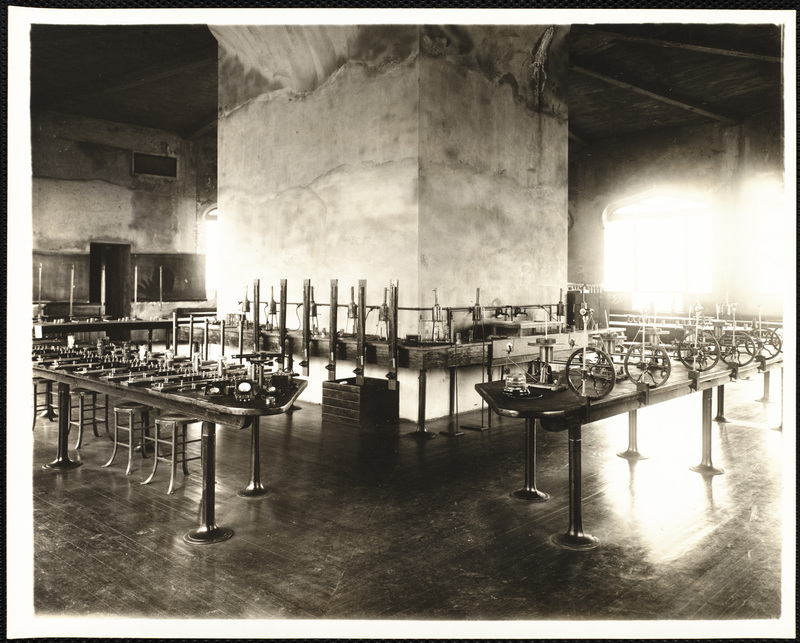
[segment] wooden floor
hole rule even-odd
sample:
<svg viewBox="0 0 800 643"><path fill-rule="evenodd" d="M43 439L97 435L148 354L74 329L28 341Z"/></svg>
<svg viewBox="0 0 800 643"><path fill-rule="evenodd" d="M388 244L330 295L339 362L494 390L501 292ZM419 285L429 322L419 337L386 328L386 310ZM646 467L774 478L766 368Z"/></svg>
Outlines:
<svg viewBox="0 0 800 643"><path fill-rule="evenodd" d="M779 403L761 404L761 377L726 385L726 415L751 424L713 424L713 462L726 473L708 478L688 470L701 458L700 395L693 395L639 411L639 449L650 458L634 463L615 456L627 446L627 415L586 426L583 433L584 530L600 539L600 548L589 552L565 551L550 543L550 535L567 530L567 433L538 432L538 488L551 494L550 501L533 505L509 496L523 484L523 421L494 418L491 431L418 443L405 436L416 425L358 428L322 423L320 406L302 402L294 412L262 421L262 476L271 493L263 499L245 499L235 495L248 481L250 431L217 430L217 523L234 529L233 539L210 547L184 544L183 534L198 523L200 462L190 463L191 475L179 475L177 492L167 496L168 472L163 463L151 485L140 486L153 461L137 459L133 473L126 477L123 457L108 469L99 466L110 457L110 441L89 435L78 455L84 466L65 473L41 469L56 453L56 424L40 419L33 434L34 604L37 615L215 619L680 620L777 619L781 614L781 471L783 438ZM480 411L460 416L460 423L481 423ZM448 429L448 419L428 423L431 431Z"/></svg>

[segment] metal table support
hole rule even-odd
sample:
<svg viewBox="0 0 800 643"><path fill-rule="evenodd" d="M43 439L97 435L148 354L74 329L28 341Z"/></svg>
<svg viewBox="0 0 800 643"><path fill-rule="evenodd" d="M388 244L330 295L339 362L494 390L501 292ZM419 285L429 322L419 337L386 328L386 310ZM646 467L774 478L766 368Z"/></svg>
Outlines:
<svg viewBox="0 0 800 643"><path fill-rule="evenodd" d="M626 451L616 453L619 457L630 460L641 460L649 458L638 451L637 438L638 433L637 420L637 410L628 411L628 445Z"/></svg>
<svg viewBox="0 0 800 643"><path fill-rule="evenodd" d="M202 493L200 519L200 526L196 529L187 532L184 536L184 541L191 544L211 544L224 541L232 537L233 529L222 527L218 527L215 522L215 474L216 426L214 422L203 421L202 426L201 456L203 473L202 480Z"/></svg>
<svg viewBox="0 0 800 643"><path fill-rule="evenodd" d="M567 532L551 536L551 542L565 549L580 551L590 550L599 546L599 540L594 536L584 533L582 523L581 455L581 421L570 421L568 429L569 483L569 523Z"/></svg>
<svg viewBox="0 0 800 643"><path fill-rule="evenodd" d="M511 495L515 498L533 502L543 502L550 498L550 495L537 489L536 484L536 427L538 420L531 418L525 418L525 439L526 443L525 454L525 483L523 488L513 492Z"/></svg>
<svg viewBox="0 0 800 643"><path fill-rule="evenodd" d="M717 389L717 415L712 419L720 423L727 423L728 421L724 414L724 407L725 403L724 398L724 385L720 385L716 387Z"/></svg>
<svg viewBox="0 0 800 643"><path fill-rule="evenodd" d="M418 429L405 435L410 438L420 440L428 440L436 437L435 434L430 432L425 429L425 415L426 393L426 386L427 372L423 367L419 372L418 407Z"/></svg>
<svg viewBox="0 0 800 643"><path fill-rule="evenodd" d="M57 382L58 406L58 435L57 456L55 460L49 463L45 464L42 468L50 470L69 470L81 466L83 462L70 460L68 452L68 442L70 411L70 387L67 383Z"/></svg>
<svg viewBox="0 0 800 643"><path fill-rule="evenodd" d="M246 488L237 492L237 496L251 498L258 498L266 496L268 492L267 488L262 484L260 474L260 417L253 417L251 420L251 447L250 470L250 479Z"/></svg>
<svg viewBox="0 0 800 643"><path fill-rule="evenodd" d="M712 428L712 422L711 418L712 408L712 388L702 390L702 451L700 464L690 467L691 470L705 475L717 475L725 473L722 469L715 468L712 463L711 454L712 446L711 442L712 438L711 432ZM719 385L718 390L724 388Z"/></svg>

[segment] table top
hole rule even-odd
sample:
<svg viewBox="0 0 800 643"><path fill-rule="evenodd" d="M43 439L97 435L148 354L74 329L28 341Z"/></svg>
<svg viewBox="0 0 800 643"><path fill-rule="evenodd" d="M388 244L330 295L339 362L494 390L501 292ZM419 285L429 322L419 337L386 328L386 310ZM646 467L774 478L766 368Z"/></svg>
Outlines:
<svg viewBox="0 0 800 643"><path fill-rule="evenodd" d="M280 414L286 412L307 386L307 380L293 378L291 387L284 389L279 389L270 394L275 398L275 404L269 407L262 401L257 400L248 402L238 401L231 395L218 395L206 396L202 389L177 391L161 391L145 387L131 386L99 377L51 368L34 364L33 369L34 375L72 386L78 386L106 394L111 394L159 408L176 410L193 415L199 419L241 428L248 425L251 418Z"/></svg>
<svg viewBox="0 0 800 643"><path fill-rule="evenodd" d="M503 380L476 384L475 389L494 412L507 417L532 418L558 420L573 418L583 423L588 423L661 402L729 383L735 377L742 378L759 373L783 368L783 359L776 359L762 363L759 359L735 372L729 367L717 367L705 372L692 372L673 360L671 376L665 384L655 388L638 388L628 380L617 381L613 389L606 397L596 400L579 397L569 389L554 391L530 387L531 395L519 397L506 395L503 391L505 386Z"/></svg>
<svg viewBox="0 0 800 643"><path fill-rule="evenodd" d="M147 320L132 319L128 320L109 319L92 321L88 320L78 320L59 322L33 322L34 329L40 329L45 332L56 332L61 333L101 331L109 329L127 330L148 329L170 329L173 323L171 319Z"/></svg>

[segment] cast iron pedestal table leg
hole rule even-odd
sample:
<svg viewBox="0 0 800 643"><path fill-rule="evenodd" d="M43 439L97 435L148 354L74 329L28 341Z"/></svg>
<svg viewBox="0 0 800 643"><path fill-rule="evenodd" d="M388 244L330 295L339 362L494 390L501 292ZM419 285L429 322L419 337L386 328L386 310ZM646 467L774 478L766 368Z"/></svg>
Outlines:
<svg viewBox="0 0 800 643"><path fill-rule="evenodd" d="M589 550L598 547L599 543L597 538L583 532L581 505L581 422L572 420L569 424L568 430L569 454L569 526L566 533L553 535L550 541L563 548L573 550Z"/></svg>
<svg viewBox="0 0 800 643"><path fill-rule="evenodd" d="M637 409L628 412L629 425L628 430L628 446L626 451L617 453L618 456L629 460L641 460L649 458L638 451L637 438L638 433L637 418Z"/></svg>
<svg viewBox="0 0 800 643"><path fill-rule="evenodd" d="M550 497L547 493L539 491L536 487L536 477L535 473L536 459L536 419L526 418L525 423L526 451L525 449L525 485L522 489L512 492L512 496L519 499L535 502L541 502L545 501Z"/></svg>
<svg viewBox="0 0 800 643"><path fill-rule="evenodd" d="M725 473L722 469L715 468L712 463L711 454L711 425L712 389L706 389L702 391L702 448L701 463L697 465L690 467L690 470L706 475L717 475ZM717 390L722 391L722 385Z"/></svg>
<svg viewBox="0 0 800 643"><path fill-rule="evenodd" d="M69 458L68 451L68 442L70 411L70 398L69 385L64 383L59 382L57 385L58 399L58 437L57 456L55 460L47 464L43 465L42 469L55 470L68 470L81 466L83 462L77 461L73 461Z"/></svg>
<svg viewBox="0 0 800 643"><path fill-rule="evenodd" d="M717 388L717 414L713 420L722 423L727 423L728 421L724 414L724 385L718 385Z"/></svg>
<svg viewBox="0 0 800 643"><path fill-rule="evenodd" d="M215 521L215 435L216 426L214 422L203 421L202 428L201 456L202 460L202 495L201 500L200 523L199 527L186 533L183 538L187 543L196 544L210 544L220 542L228 539L234 534L232 529L216 526Z"/></svg>
<svg viewBox="0 0 800 643"><path fill-rule="evenodd" d="M246 488L237 492L237 496L252 498L264 497L269 492L262 483L260 477L260 427L259 416L252 417L251 436L251 456L250 479L249 483Z"/></svg>
<svg viewBox="0 0 800 643"><path fill-rule="evenodd" d="M418 409L418 429L407 434L407 437L418 440L427 440L436 437L435 434L430 432L425 429L425 423L426 387L426 383L427 375L425 370L421 369L419 373Z"/></svg>

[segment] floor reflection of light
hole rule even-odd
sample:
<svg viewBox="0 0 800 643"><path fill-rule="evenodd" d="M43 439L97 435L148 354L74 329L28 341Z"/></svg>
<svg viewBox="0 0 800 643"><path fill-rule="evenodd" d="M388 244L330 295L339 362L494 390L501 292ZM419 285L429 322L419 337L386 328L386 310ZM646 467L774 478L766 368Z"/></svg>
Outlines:
<svg viewBox="0 0 800 643"><path fill-rule="evenodd" d="M643 461L627 461L611 455L622 447L627 434L627 417L619 417L602 429L609 432L608 456L603 464L603 474L608 487L607 497L610 509L618 518L622 537L632 539L647 551L650 562L665 563L678 559L699 546L717 529L731 519L725 509L729 504L729 486L724 476L703 476L689 470L688 466L699 463L701 456L701 417L700 400L689 397L638 410L638 444L640 452L649 457ZM723 433L715 425L712 429L712 454L720 458Z"/></svg>

